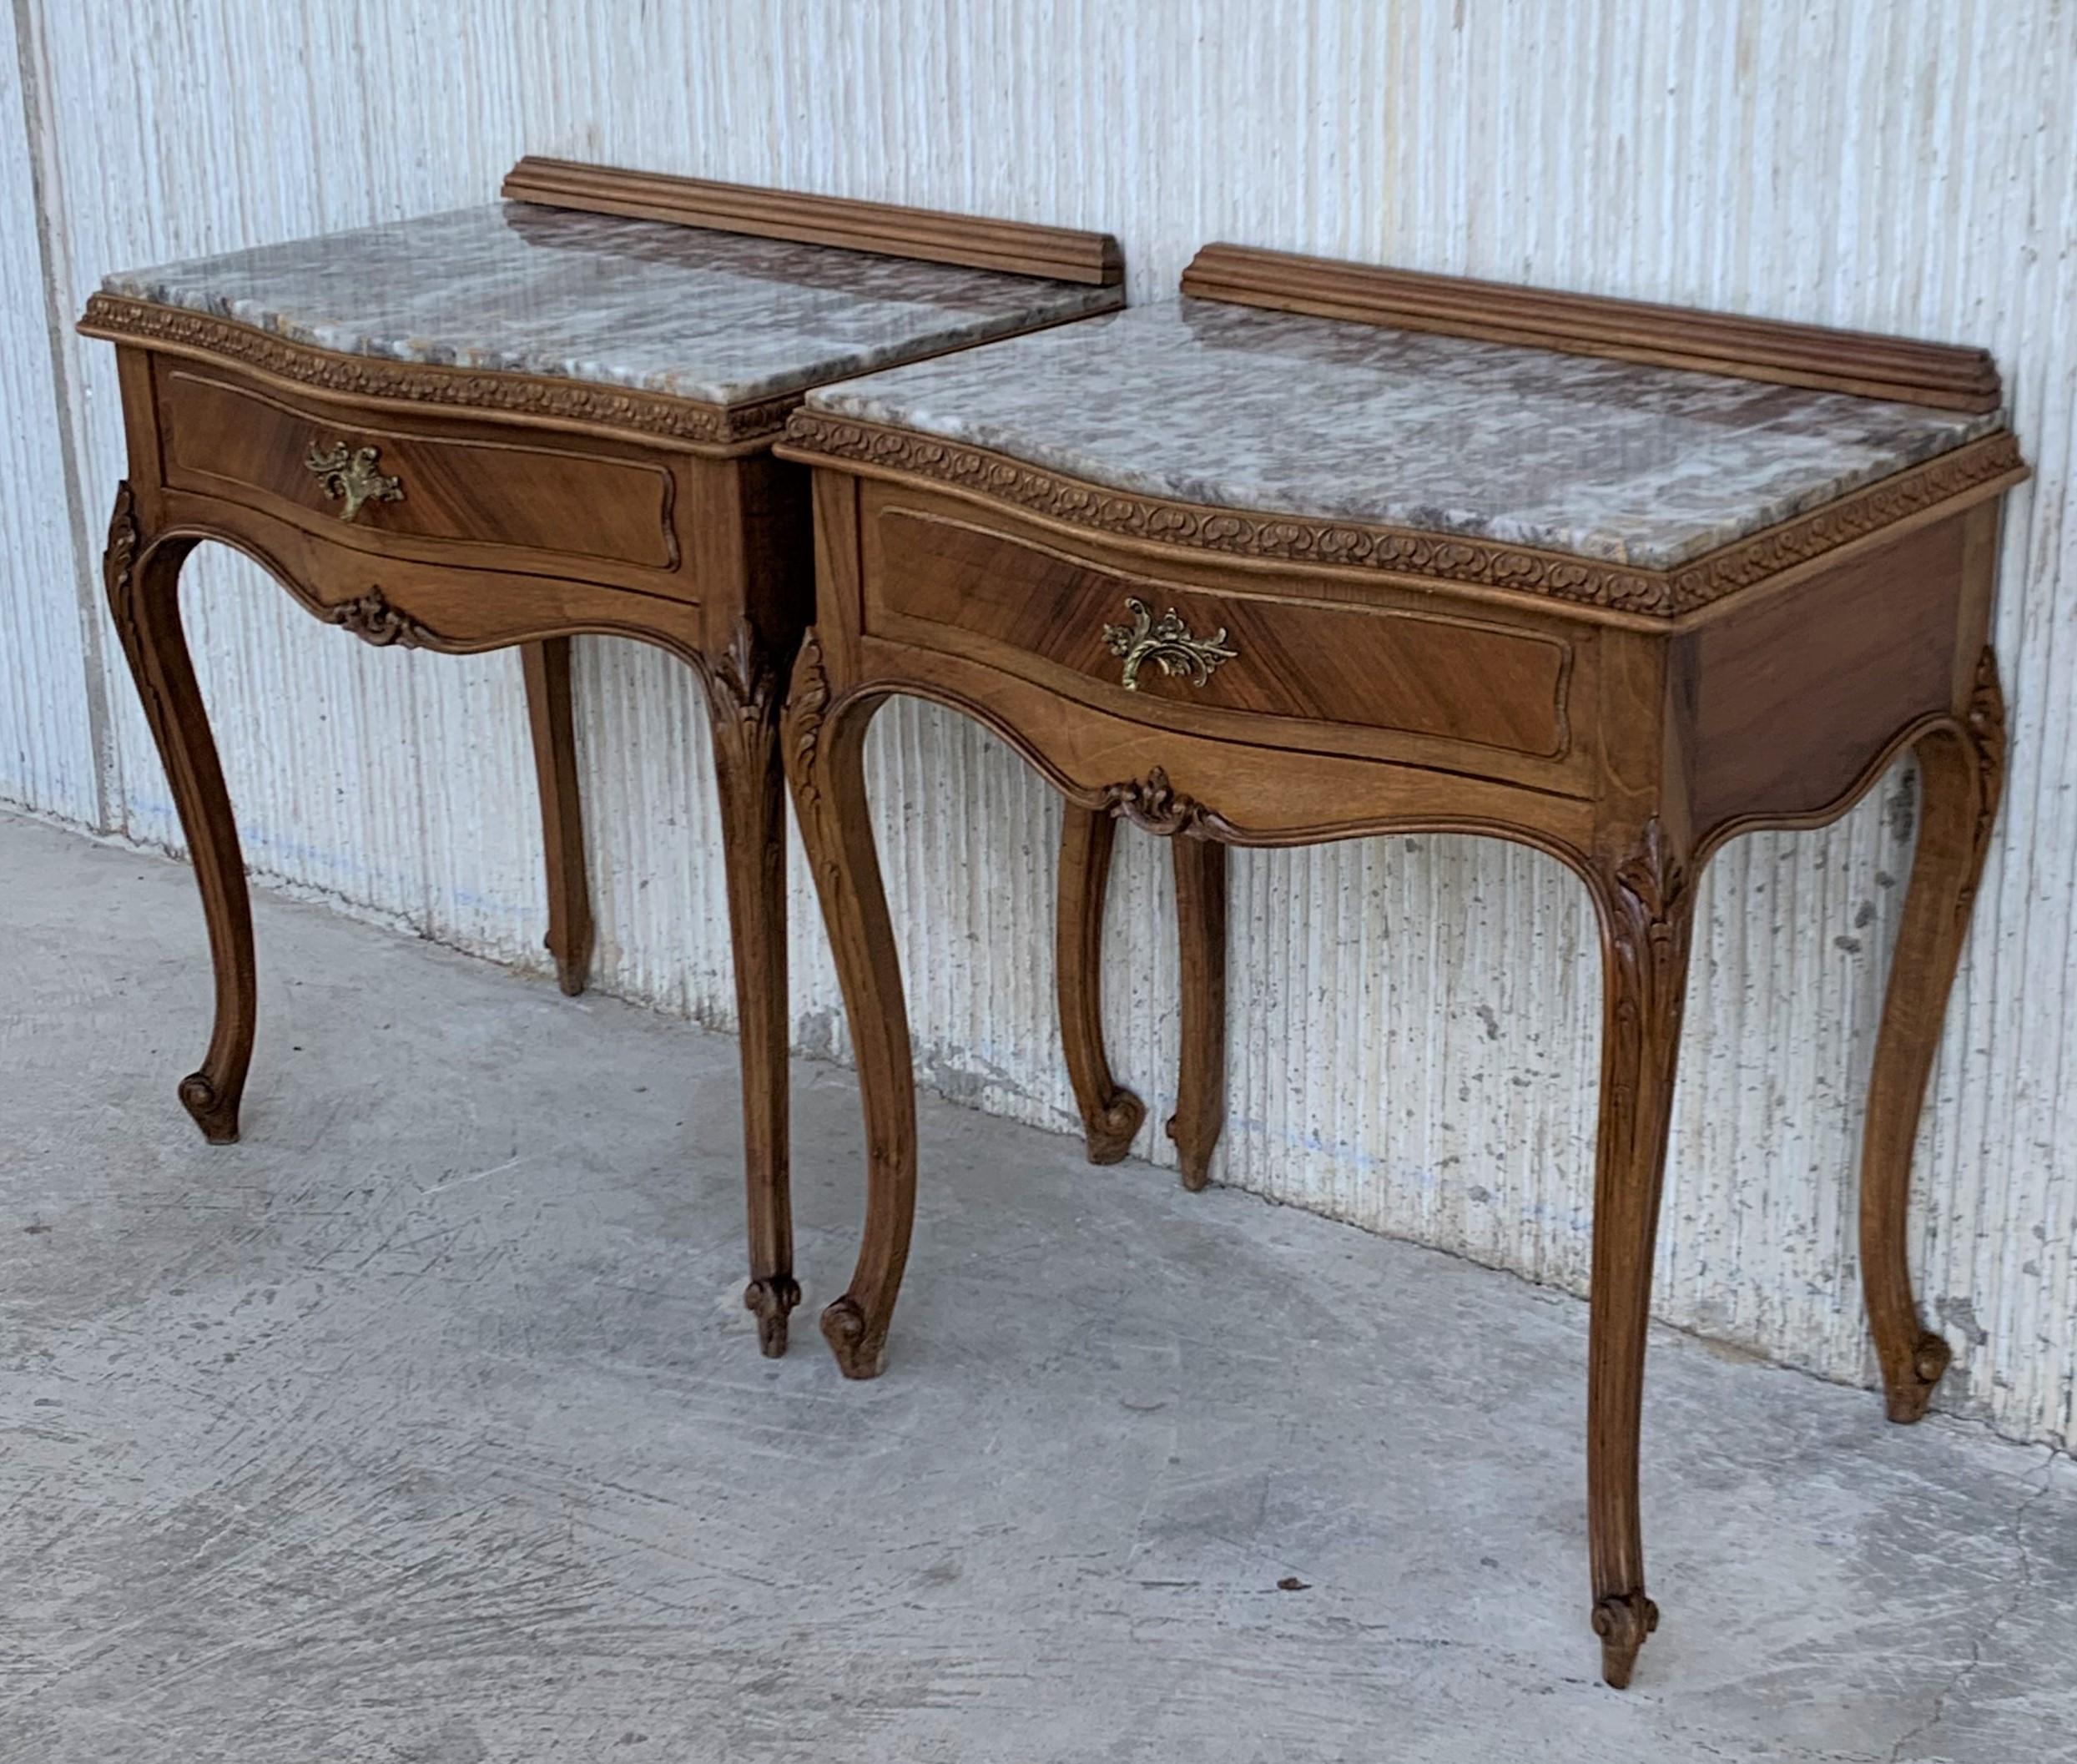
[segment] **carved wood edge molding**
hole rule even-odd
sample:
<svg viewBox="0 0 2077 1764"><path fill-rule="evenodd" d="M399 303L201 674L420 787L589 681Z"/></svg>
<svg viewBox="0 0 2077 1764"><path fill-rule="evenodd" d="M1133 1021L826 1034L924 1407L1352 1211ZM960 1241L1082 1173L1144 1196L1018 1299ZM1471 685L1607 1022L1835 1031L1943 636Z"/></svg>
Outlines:
<svg viewBox="0 0 2077 1764"><path fill-rule="evenodd" d="M1978 412L1998 410L2003 395L1995 361L1986 350L1792 322L1505 284L1216 243L1202 246L1181 278L1183 295L1406 330L1426 331Z"/></svg>
<svg viewBox="0 0 2077 1764"><path fill-rule="evenodd" d="M507 199L867 252L1096 285L1114 285L1122 280L1122 256L1116 238L1105 234L764 187L743 185L530 155L522 159L506 178L500 194Z"/></svg>
<svg viewBox="0 0 2077 1764"><path fill-rule="evenodd" d="M1661 620L1695 611L1970 490L2024 469L2015 436L2004 430L1665 572L1460 536L1181 503L1089 483L972 445L801 408L792 415L779 452L805 462L855 463L952 486L1092 532L1225 555L1325 567L1354 567L1510 591Z"/></svg>
<svg viewBox="0 0 2077 1764"><path fill-rule="evenodd" d="M779 433L803 396L799 391L741 406L715 406L629 388L500 370L480 370L345 354L299 342L253 326L192 310L98 292L91 297L78 328L85 335L225 360L276 379L336 394L578 423L708 447L734 450Z"/></svg>

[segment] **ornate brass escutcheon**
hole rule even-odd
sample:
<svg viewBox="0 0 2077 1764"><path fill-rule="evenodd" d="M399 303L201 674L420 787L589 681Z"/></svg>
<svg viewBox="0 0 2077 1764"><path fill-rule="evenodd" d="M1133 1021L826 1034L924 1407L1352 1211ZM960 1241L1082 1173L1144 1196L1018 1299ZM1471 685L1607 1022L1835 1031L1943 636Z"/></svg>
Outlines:
<svg viewBox="0 0 2077 1764"><path fill-rule="evenodd" d="M324 450L313 441L305 462L329 499L344 500L340 518L351 522L369 501L400 501L405 494L399 478L381 473L376 468L380 450L373 446L353 449L342 441Z"/></svg>
<svg viewBox="0 0 2077 1764"><path fill-rule="evenodd" d="M1202 687L1222 662L1237 658L1238 651L1227 646L1228 630L1223 626L1208 639L1193 637L1172 606L1158 621L1152 619L1146 603L1129 596L1124 603L1133 621L1131 625L1106 625L1104 638L1111 651L1124 659L1121 683L1127 691L1137 691L1140 668L1151 658L1168 678L1186 678L1191 684Z"/></svg>

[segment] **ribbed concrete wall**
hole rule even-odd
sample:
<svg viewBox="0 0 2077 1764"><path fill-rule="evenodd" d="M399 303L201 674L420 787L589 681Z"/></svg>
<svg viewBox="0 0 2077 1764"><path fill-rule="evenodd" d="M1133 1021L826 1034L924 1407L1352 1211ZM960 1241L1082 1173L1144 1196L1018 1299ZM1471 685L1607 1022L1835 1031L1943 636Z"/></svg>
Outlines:
<svg viewBox="0 0 2077 1764"><path fill-rule="evenodd" d="M1496 3L1105 3L1105 0L634 6L614 0L16 1L18 54L0 68L0 255L9 638L0 657L0 795L145 842L178 844L158 762L81 593L121 456L110 352L51 332L109 268L481 200L522 149L1107 228L1125 240L1136 299L1162 297L1195 244L1212 237L1986 344L1998 350L2037 481L2014 499L1998 617L2014 737L2009 794L1923 1134L1916 1263L1959 1358L1945 1399L2016 1436L2069 1442L2076 1360L2077 748L2069 687L2077 602L2071 447L2077 378L2077 10L2045 0ZM1219 1172L1227 1182L1578 1289L1585 1281L1598 986L1586 905L1547 861L1459 839L1420 839L1236 859L1233 1114ZM1868 1377L1852 1230L1859 1101L1913 836L1913 780L1907 767L1829 834L1747 839L1722 854L1706 885L1658 1288L1666 1318L1834 1377ZM194 632L255 867L490 956L537 969L542 881L516 661L372 653L315 626L244 566L214 557L195 572ZM911 708L882 718L874 774L925 1076L946 1092L1020 1119L1068 1127L1046 964L1056 807L999 745L944 714ZM689 683L659 657L603 640L580 645L582 756L609 988L720 1024L732 1010L704 729ZM1109 1013L1121 1073L1166 1112L1175 986L1161 852L1127 834L1111 924ZM843 1052L841 1012L806 888L796 885L796 1032L805 1048Z"/></svg>

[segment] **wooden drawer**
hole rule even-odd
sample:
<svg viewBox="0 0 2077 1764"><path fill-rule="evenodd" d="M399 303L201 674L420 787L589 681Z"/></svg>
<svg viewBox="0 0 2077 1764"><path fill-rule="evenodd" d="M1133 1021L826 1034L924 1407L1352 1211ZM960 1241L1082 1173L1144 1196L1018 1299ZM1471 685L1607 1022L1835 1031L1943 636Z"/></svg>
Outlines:
<svg viewBox="0 0 2077 1764"><path fill-rule="evenodd" d="M956 646L1001 661L1006 648L1125 690L1130 666L1135 693L1192 707L1388 730L1550 760L1566 753L1573 646L1558 636L1468 615L1347 603L1283 592L1255 594L1146 578L952 517L898 504L868 509L865 542L868 629L879 619L890 634L931 641L927 630L890 628L910 620L957 631L981 641Z"/></svg>
<svg viewBox="0 0 2077 1764"><path fill-rule="evenodd" d="M520 440L466 419L414 421L313 398L306 404L210 368L164 361L158 381L166 481L172 486L253 505L348 545L427 556L467 547L490 549L506 567L609 567L613 572L676 570L681 553L673 521L676 481L669 461L613 442L562 435ZM315 468L326 454L335 466L359 456L373 479L371 495L349 515L341 483Z"/></svg>

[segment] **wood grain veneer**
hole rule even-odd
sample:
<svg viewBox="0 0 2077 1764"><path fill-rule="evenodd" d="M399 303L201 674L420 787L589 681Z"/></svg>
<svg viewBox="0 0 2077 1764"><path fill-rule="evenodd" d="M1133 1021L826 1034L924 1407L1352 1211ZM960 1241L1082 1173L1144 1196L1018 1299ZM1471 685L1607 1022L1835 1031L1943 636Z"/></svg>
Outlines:
<svg viewBox="0 0 2077 1764"><path fill-rule="evenodd" d="M608 561L668 575L681 560L674 517L678 463L674 456L577 437L523 439L454 422L406 426L381 411L337 402L290 401L239 377L176 366L158 376L169 485L223 496L246 497L346 544L381 545L386 537L440 540L523 554L521 567L582 568L586 562ZM397 500L372 501L345 524L305 462L310 449L334 445L376 449L381 469L397 483Z"/></svg>
<svg viewBox="0 0 2077 1764"><path fill-rule="evenodd" d="M1194 632L1223 633L1238 655L1198 684L1149 667L1139 673L1135 691L1187 707L1388 728L1550 759L1567 746L1565 698L1573 651L1565 641L1463 614L1315 603L1286 597L1209 592L1191 585L1118 572L996 532L897 506L880 513L869 557L867 630L875 631L875 611L925 621L1010 646L1109 683L1119 677L1118 659L1105 634L1136 599L1155 612L1177 612Z"/></svg>

